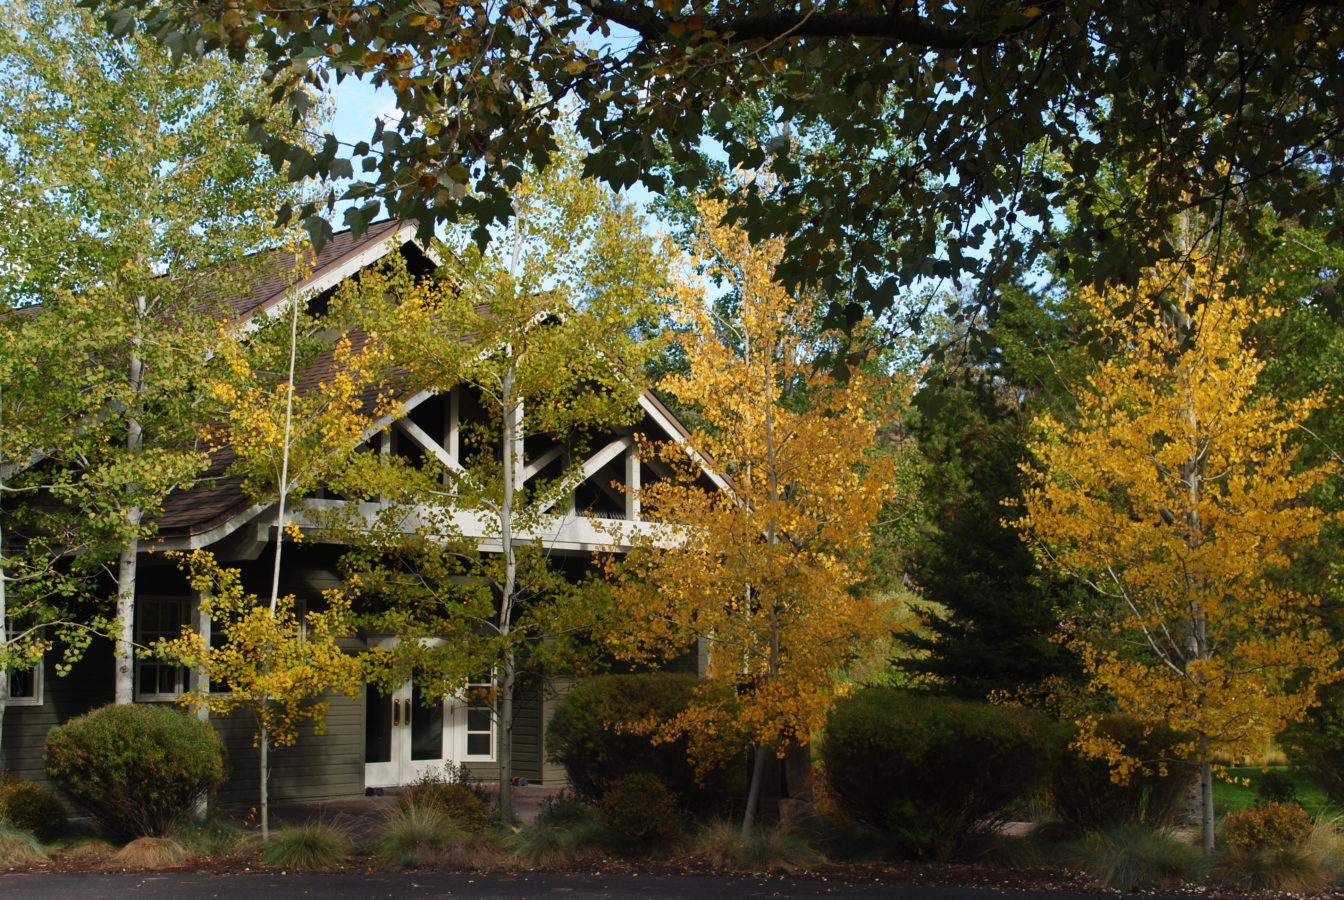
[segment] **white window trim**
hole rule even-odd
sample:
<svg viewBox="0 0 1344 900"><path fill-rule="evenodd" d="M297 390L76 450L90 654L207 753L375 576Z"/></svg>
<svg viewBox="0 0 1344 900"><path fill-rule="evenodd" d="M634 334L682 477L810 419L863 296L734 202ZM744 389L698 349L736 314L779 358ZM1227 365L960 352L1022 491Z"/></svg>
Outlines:
<svg viewBox="0 0 1344 900"><path fill-rule="evenodd" d="M179 669L178 688L175 692L150 692L143 689L145 679L143 674L145 666L169 666L167 662L151 659L143 659L137 656L135 661L134 680L134 698L136 702L176 702L181 695L192 688L192 671L185 667L171 667ZM183 624L190 625L195 603L190 598L170 596L151 596L137 598L136 609L135 642L143 646L141 616L145 610L146 605L157 603L174 603L178 605L181 612L179 627Z"/></svg>
<svg viewBox="0 0 1344 900"><path fill-rule="evenodd" d="M498 737L498 718L494 704L471 703L472 690L481 689L497 690L497 685L492 681L468 681L462 696L462 713L463 717L462 736L462 760L469 762L493 762L497 760ZM470 721L469 714L472 709L483 709L488 712L490 724L488 730L470 730ZM471 735L486 734L490 735L490 752L486 754L473 754L469 752Z"/></svg>
<svg viewBox="0 0 1344 900"><path fill-rule="evenodd" d="M43 673L44 667L43 662L39 661L31 669L33 675L34 695L29 697L16 697L11 695L7 697L6 707L34 707L44 705L44 690L45 686ZM10 678L21 669L5 673L5 677Z"/></svg>

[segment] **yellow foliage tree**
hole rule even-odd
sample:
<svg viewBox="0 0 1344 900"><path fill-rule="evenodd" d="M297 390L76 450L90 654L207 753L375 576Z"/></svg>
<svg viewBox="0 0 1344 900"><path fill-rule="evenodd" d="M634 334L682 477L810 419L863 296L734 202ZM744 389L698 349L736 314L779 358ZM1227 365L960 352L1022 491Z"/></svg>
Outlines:
<svg viewBox="0 0 1344 900"><path fill-rule="evenodd" d="M337 322L308 316L301 297L292 295L283 331L279 320L266 321L247 343L223 340L219 354L228 374L210 387L220 421L206 431L216 450L227 448L236 456L229 472L243 476L245 489L256 499L272 497L276 500L276 537L269 601L264 607L243 596L235 574L194 557L189 562L193 584L219 583L201 608L213 616L212 607L225 617L220 627L229 643L189 662L222 673L212 679L240 685L233 690L258 719L260 814L263 836L268 837L269 749L292 744L295 736L291 718L301 706L307 718L321 719L327 704L309 702L311 687L323 683L318 664L330 664L326 684L346 690L359 664L337 652L333 641L323 654L303 643L292 597L280 597L282 551L286 536L299 541L302 532L286 515L289 497L318 486L343 469L378 419L397 411L391 389L383 377L388 367L386 345L377 334L352 326L333 342L323 334ZM352 630L348 597L327 594L330 621L347 632ZM236 707L226 698L207 693L184 700L222 714ZM298 258L297 273L309 270L312 259ZM264 691L270 686L283 692L269 698Z"/></svg>
<svg viewBox="0 0 1344 900"><path fill-rule="evenodd" d="M220 567L211 554L200 551L178 556L188 575L189 585L202 596L200 609L209 615L217 644L185 625L179 638L157 641L148 652L196 670L206 676L205 686L180 695L181 704L222 716L241 710L252 716L257 728L254 740L258 746L286 747L295 744L301 722L312 721L315 733L322 733L329 704L323 697L336 692L357 700L363 689L363 662L342 650L337 640L354 632L354 617L348 600L337 591L327 591L325 609L300 611L292 594L268 603L245 591L238 571ZM263 840L268 838L268 817L262 813ZM266 771L263 759L262 783L264 803ZM221 685L224 690L210 690L211 683Z"/></svg>
<svg viewBox="0 0 1344 900"><path fill-rule="evenodd" d="M888 631L877 603L858 587L871 530L891 490L891 463L874 452L877 420L886 383L858 372L843 383L815 366L822 353L837 346L835 333L817 331L809 300L792 297L771 277L783 249L780 241L752 242L742 230L720 225L723 207L706 204L693 250L697 263L722 278L734 295L736 316L715 316L700 292L686 292L674 315L686 330L680 340L690 371L664 380L661 387L699 413L703 424L682 443L653 448L677 476L646 484L638 494L644 516L668 524L658 535L639 540L623 560L610 560L621 625L608 636L613 651L626 659L651 660L681 652L700 641L707 655L707 680L686 712L668 721L643 723L658 740L690 735L692 753L702 757L735 741L755 744L757 756L742 831L750 830L769 754L806 743L822 722L839 687L837 673L856 652ZM701 462L728 477L728 491L706 484Z"/></svg>
<svg viewBox="0 0 1344 900"><path fill-rule="evenodd" d="M1078 389L1075 420L1042 417L1032 449L1036 462L1025 467L1028 482L1017 526L1034 545L1044 565L1083 579L1107 601L1100 620L1070 629L1065 638L1080 654L1095 689L1113 698L1121 710L1151 722L1164 722L1193 736L1182 751L1200 766L1205 852L1213 849L1212 765L1215 752L1248 752L1314 704L1317 686L1337 677L1338 652L1318 625L1315 599L1284 589L1274 577L1315 540L1328 517L1309 502L1312 492L1332 471L1332 466L1298 467L1291 436L1309 413L1324 402L1319 396L1287 405L1255 391L1264 363L1254 352L1250 332L1275 310L1255 297L1242 296L1222 271L1196 262L1183 271L1171 267L1149 271L1134 288L1081 294L1112 353ZM1083 723L1082 750L1110 760L1119 779L1138 764ZM1161 315L1120 314L1119 309L1153 310L1152 296L1164 299Z"/></svg>

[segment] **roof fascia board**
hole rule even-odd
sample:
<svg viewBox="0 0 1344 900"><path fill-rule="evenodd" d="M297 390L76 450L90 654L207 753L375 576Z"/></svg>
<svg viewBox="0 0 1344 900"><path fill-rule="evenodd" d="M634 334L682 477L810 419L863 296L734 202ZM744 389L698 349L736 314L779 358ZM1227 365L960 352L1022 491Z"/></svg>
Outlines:
<svg viewBox="0 0 1344 900"><path fill-rule="evenodd" d="M404 244L415 240L415 225L405 223L384 238L373 243L351 256L338 260L312 275L304 282L279 292L256 307L244 317L241 328L244 334L259 328L265 320L279 317L294 304L304 302L341 282L383 258ZM443 265L435 253L431 258L438 265Z"/></svg>

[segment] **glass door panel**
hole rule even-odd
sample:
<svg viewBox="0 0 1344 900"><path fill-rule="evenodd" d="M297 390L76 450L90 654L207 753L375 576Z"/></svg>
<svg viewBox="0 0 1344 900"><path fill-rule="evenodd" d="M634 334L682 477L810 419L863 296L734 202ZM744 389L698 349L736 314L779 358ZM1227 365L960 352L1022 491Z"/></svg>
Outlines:
<svg viewBox="0 0 1344 900"><path fill-rule="evenodd" d="M410 758L414 761L428 761L441 762L444 758L444 704L441 698L436 702L430 701L428 705L420 687L416 684L412 689L407 709L410 733Z"/></svg>

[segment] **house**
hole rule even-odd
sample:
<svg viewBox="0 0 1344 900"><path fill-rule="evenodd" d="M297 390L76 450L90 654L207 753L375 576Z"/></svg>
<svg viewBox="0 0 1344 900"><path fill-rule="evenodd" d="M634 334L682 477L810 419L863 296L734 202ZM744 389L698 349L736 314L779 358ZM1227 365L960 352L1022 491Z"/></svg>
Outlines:
<svg viewBox="0 0 1344 900"><path fill-rule="evenodd" d="M497 778L498 723L491 709L460 698L425 705L416 686L409 682L388 694L369 686L359 700L333 697L323 736L304 731L297 746L273 754L270 787L272 800L318 800L358 795L369 789L410 783L429 770L462 763L479 779ZM277 539L274 505L249 499L239 479L226 474L232 457L227 448L214 454L206 486L171 495L159 520L157 542L141 554L134 634L139 645L178 634L184 624L203 631L210 627L178 570L162 551L206 549L225 565L239 569L252 591L266 592ZM688 433L652 394L643 394L637 424L589 440L583 459L570 459L571 449L563 442L533 437L522 448L524 480L581 462L583 478L566 507L557 506L543 528L519 539L540 541L558 565L582 569L598 548L613 544L612 521L634 531L652 525L641 521L637 500L611 487L614 481L635 486L667 474L656 461L640 459L635 435L682 442ZM240 295L225 300L243 330L259 316L278 314L296 301L321 309L340 283L398 253L412 274L425 275L436 267L435 257L415 241L413 225L391 221L372 225L364 235L337 234L317 256L307 277L291 286L292 256L276 252ZM49 728L112 700L110 642L101 641L65 676L56 678L53 660L11 678L12 695L4 721L1 766L26 778L42 779L42 743ZM449 386L405 399L406 415L371 429L367 442L375 450L457 465L462 429L483 420L481 405L468 387ZM514 776L545 784L561 783L564 774L543 759L545 728L556 699L554 687L531 681L519 685L514 697ZM342 547L319 540L286 546L281 590L304 601L342 583L336 571ZM238 716L214 719L229 748L231 775L221 799L244 802L255 796L258 760L251 720ZM135 701L171 704L200 675L158 660L135 660ZM492 532L464 510L463 526L487 552L500 547ZM352 501L318 496L297 504L294 519ZM363 633L352 641L351 651L389 645L398 635ZM695 668L698 661L690 655L680 665Z"/></svg>

